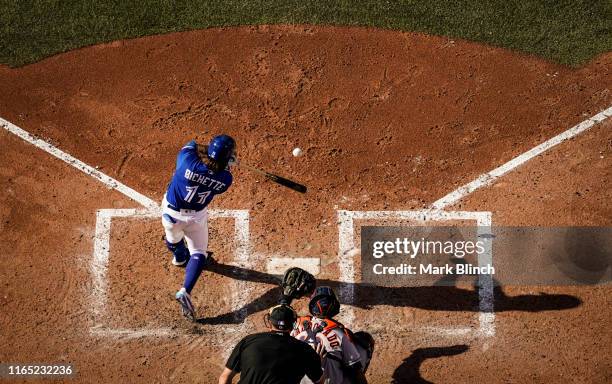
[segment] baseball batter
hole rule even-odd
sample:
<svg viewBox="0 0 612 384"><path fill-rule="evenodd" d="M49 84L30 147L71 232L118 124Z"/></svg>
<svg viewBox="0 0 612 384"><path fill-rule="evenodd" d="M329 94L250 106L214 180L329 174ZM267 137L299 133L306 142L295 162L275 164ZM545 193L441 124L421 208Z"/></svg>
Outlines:
<svg viewBox="0 0 612 384"><path fill-rule="evenodd" d="M227 191L233 179L228 166L236 160L235 143L234 139L227 135L220 135L213 138L207 147L199 148L195 141L190 141L179 151L176 162L176 169L162 202L162 222L165 233L166 245L173 255L172 263L177 266L186 266L184 282L182 287L175 296L180 305L183 316L193 321L197 320L196 311L191 299L191 293L209 258L208 247L208 218L207 207L214 197Z"/></svg>

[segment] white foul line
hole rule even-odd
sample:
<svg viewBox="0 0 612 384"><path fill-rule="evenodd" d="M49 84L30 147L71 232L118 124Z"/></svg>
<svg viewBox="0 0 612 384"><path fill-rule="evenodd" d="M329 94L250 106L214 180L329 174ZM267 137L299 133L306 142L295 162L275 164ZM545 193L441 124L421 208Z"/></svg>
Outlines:
<svg viewBox="0 0 612 384"><path fill-rule="evenodd" d="M147 208L157 210L159 205L158 203L122 183L111 177L101 172L59 149L44 140L36 138L28 132L4 119L0 118L0 125L9 132L14 134L33 145L58 158L70 165L90 176L100 181L108 187L114 189L137 202Z"/></svg>
<svg viewBox="0 0 612 384"><path fill-rule="evenodd" d="M586 131L595 125L603 121L612 116L612 106L599 113L552 138L511 160L501 166L481 175L471 182L462 186L438 200L430 206L434 209L443 209L457 202L478 189L491 184L504 175L528 161L555 146Z"/></svg>

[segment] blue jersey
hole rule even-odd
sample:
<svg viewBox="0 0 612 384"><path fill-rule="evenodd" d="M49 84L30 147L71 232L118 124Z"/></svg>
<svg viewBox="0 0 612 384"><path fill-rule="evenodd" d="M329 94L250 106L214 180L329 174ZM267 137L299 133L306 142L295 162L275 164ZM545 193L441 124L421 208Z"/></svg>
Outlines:
<svg viewBox="0 0 612 384"><path fill-rule="evenodd" d="M176 169L166 194L166 198L168 202L173 208L180 209L186 209L199 211L203 209L211 202L215 195L223 193L229 188L232 182L233 178L229 171L225 170L215 173L208 168L198 155L197 145L195 141L191 141L182 148L177 157Z"/></svg>

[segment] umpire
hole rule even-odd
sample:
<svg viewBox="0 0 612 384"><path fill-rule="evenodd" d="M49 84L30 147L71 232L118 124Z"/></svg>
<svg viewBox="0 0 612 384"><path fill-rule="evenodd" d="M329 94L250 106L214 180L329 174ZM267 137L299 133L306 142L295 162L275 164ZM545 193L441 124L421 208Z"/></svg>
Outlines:
<svg viewBox="0 0 612 384"><path fill-rule="evenodd" d="M219 384L230 384L234 376L239 373L240 377L238 384L298 384L305 375L315 383L321 383L323 374L319 355L308 344L291 337L290 333L297 318L297 314L290 306L282 304L272 308L266 316L264 320L270 331L247 336L237 344L227 362L224 370L219 378Z"/></svg>

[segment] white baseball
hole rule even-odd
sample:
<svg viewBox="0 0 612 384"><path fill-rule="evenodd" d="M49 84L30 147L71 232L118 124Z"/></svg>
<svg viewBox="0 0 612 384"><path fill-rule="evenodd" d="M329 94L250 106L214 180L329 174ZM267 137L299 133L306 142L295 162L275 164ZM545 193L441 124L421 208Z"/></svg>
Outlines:
<svg viewBox="0 0 612 384"><path fill-rule="evenodd" d="M302 150L298 147L297 147L293 149L292 153L294 157L298 157L302 155Z"/></svg>

